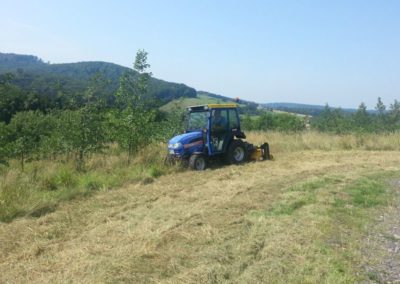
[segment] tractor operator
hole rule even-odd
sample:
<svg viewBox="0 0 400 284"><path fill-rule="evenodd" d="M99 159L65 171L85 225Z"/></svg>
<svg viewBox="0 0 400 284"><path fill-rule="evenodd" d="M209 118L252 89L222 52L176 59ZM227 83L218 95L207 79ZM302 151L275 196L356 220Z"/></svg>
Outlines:
<svg viewBox="0 0 400 284"><path fill-rule="evenodd" d="M217 151L222 151L227 129L227 119L223 116L221 114L221 110L217 109L215 109L213 114L212 121L212 130L211 135L212 139L212 143Z"/></svg>
<svg viewBox="0 0 400 284"><path fill-rule="evenodd" d="M227 126L227 121L225 117L221 116L221 110L218 109L214 111L214 115L212 121L212 129L216 131L222 131L226 130Z"/></svg>

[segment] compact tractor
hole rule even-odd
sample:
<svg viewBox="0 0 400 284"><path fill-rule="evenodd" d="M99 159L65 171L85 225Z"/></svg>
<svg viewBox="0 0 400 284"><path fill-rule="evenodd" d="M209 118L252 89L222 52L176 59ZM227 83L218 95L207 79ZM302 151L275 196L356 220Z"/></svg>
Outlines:
<svg viewBox="0 0 400 284"><path fill-rule="evenodd" d="M204 170L209 162L215 159L223 159L230 164L239 164L249 160L265 160L272 159L270 152L268 142L258 147L242 140L247 137L241 130L237 104L206 104L208 105L193 106L188 108L187 124L185 133L174 137L168 142L168 150L167 161L183 161L187 163L192 170Z"/></svg>

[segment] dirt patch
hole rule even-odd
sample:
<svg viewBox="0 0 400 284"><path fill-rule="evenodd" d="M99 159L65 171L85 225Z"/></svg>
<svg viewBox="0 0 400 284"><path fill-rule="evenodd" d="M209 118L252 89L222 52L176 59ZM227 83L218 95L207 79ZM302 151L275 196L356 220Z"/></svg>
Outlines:
<svg viewBox="0 0 400 284"><path fill-rule="evenodd" d="M400 179L389 180L389 185L396 191L396 197L393 201L393 203L386 212L383 212L378 218L378 224L374 230L370 234L366 242L367 247L366 251L367 263L364 268L369 278L369 283L400 283Z"/></svg>

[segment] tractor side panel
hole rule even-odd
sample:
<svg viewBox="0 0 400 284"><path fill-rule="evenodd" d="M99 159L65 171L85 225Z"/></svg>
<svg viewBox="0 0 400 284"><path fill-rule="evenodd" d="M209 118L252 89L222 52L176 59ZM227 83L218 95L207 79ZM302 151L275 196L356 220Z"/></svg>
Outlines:
<svg viewBox="0 0 400 284"><path fill-rule="evenodd" d="M189 156L195 152L203 152L204 148L204 144L203 140L199 140L189 143L183 145L183 146L185 150L185 154L188 156Z"/></svg>

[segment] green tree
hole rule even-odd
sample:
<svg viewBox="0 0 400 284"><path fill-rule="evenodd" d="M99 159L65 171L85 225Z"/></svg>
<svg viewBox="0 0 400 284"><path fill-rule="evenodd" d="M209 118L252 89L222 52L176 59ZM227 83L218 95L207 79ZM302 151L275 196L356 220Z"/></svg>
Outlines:
<svg viewBox="0 0 400 284"><path fill-rule="evenodd" d="M383 103L380 96L379 98L378 96L378 99L377 104L375 108L378 113L378 115L383 116L385 113L386 107Z"/></svg>
<svg viewBox="0 0 400 284"><path fill-rule="evenodd" d="M88 154L99 151L105 147L106 138L104 128L104 112L105 102L99 95L99 89L106 84L103 79L98 73L91 80L91 82L84 94L85 105L76 111L72 112L69 122L72 123L73 130L70 136L70 140L72 147L77 153L77 166L78 170L82 170L84 168L85 158Z"/></svg>
<svg viewBox="0 0 400 284"><path fill-rule="evenodd" d="M121 106L124 108L121 112L114 112L114 121L119 121L117 126L118 132L116 139L120 146L128 151L128 163L130 163L133 155L140 147L148 143L151 139L151 137L155 130L154 124L156 115L155 111L150 109L151 103L148 93L148 84L152 74L146 70L151 66L147 62L147 53L143 50L139 50L136 55L136 58L134 64L134 69L138 72L138 76L134 78L125 75L121 77L120 85L117 91L117 96Z"/></svg>
<svg viewBox="0 0 400 284"><path fill-rule="evenodd" d="M316 128L317 130L325 132L343 133L344 132L349 131L351 126L349 122L349 119L344 116L343 111L339 108L331 109L328 104L325 107L323 112L317 117L312 120L312 126Z"/></svg>
<svg viewBox="0 0 400 284"><path fill-rule="evenodd" d="M10 157L11 153L11 147L10 132L9 128L4 122L0 122L0 164L7 164L8 162L8 158Z"/></svg>
<svg viewBox="0 0 400 284"><path fill-rule="evenodd" d="M253 125L254 129L259 130L273 130L275 127L274 123L273 114L269 112L265 112L257 118L255 120L253 123Z"/></svg>
<svg viewBox="0 0 400 284"><path fill-rule="evenodd" d="M366 131L370 131L372 129L372 125L371 117L367 111L367 107L366 107L365 103L361 103L358 108L356 112L352 115L352 125L353 129L364 132Z"/></svg>
<svg viewBox="0 0 400 284"><path fill-rule="evenodd" d="M392 129L393 130L400 129L400 102L396 100L394 100L394 103L390 105L388 114L388 118L389 124Z"/></svg>
<svg viewBox="0 0 400 284"><path fill-rule="evenodd" d="M28 158L34 158L39 154L39 150L41 142L44 137L49 135L52 130L46 122L45 116L41 112L35 111L29 111L25 112L19 112L13 116L10 122L9 127L12 144L12 155L20 159L21 169L24 170L24 166L25 162Z"/></svg>
<svg viewBox="0 0 400 284"><path fill-rule="evenodd" d="M163 112L156 113L155 121L152 122L153 130L152 137L158 141L166 141L172 137L182 133L185 129L184 123L186 114L185 110L177 108L173 108L170 112L166 113L161 113Z"/></svg>
<svg viewBox="0 0 400 284"><path fill-rule="evenodd" d="M386 107L383 103L381 99L381 97L378 97L377 103L375 109L377 111L377 115L375 121L375 129L379 131L383 131L387 129L386 118Z"/></svg>
<svg viewBox="0 0 400 284"><path fill-rule="evenodd" d="M301 131L305 129L305 123L303 119L293 114L281 113L282 114L277 114L273 116L274 123L273 123L276 130L281 131L290 132L294 132Z"/></svg>
<svg viewBox="0 0 400 284"><path fill-rule="evenodd" d="M243 115L243 117L241 119L241 128L248 131L255 130L254 124L254 120L252 119L250 115L246 114L247 115Z"/></svg>
<svg viewBox="0 0 400 284"><path fill-rule="evenodd" d="M134 93L135 93L137 97L136 99L136 103L142 103L144 107L145 102L147 101L149 96L148 93L148 87L150 79L152 75L152 73L146 71L150 68L150 64L147 63L147 58L148 54L147 52L143 50L139 50L136 55L135 61L134 64L134 70L136 70L139 74L136 84L133 85L134 89ZM147 95L147 98L144 97Z"/></svg>
<svg viewBox="0 0 400 284"><path fill-rule="evenodd" d="M15 113L24 109L24 104L26 100L26 95L22 90L11 83L15 76L7 72L7 74L1 74L0 77L0 121L8 123L11 119L11 118Z"/></svg>
<svg viewBox="0 0 400 284"><path fill-rule="evenodd" d="M72 125L68 123L69 120L65 118L75 112L68 110L60 111L62 110L54 110L45 116L46 124L53 130L46 136L42 137L41 142L40 148L40 152L44 158L49 158L56 159L57 155L64 154L68 155L72 153L73 149L69 141L69 134L75 129L71 129Z"/></svg>

